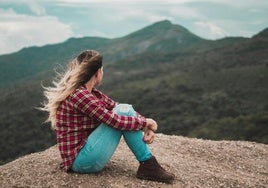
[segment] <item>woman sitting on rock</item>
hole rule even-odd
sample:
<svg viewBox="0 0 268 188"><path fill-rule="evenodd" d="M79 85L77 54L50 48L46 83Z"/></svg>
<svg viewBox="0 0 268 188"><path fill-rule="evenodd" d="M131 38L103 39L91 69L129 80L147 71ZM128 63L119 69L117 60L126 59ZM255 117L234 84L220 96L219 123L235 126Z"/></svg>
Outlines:
<svg viewBox="0 0 268 188"><path fill-rule="evenodd" d="M137 178L170 183L174 180L174 174L168 172L160 166L147 145L152 143L154 139L154 133L157 129L157 123L152 119L146 118L134 111L131 105L125 104L118 104L95 87L101 84L103 77L102 57L99 52L92 50L86 50L79 55L70 63L66 72L60 76L59 80L53 82L54 87L46 87L44 93L47 99L42 110L48 111L49 115L48 119L56 131L58 147L61 155L63 167L67 171L73 171L79 173L90 173L99 172L107 163L116 149L123 134L124 139L136 158L140 163L137 173Z"/></svg>

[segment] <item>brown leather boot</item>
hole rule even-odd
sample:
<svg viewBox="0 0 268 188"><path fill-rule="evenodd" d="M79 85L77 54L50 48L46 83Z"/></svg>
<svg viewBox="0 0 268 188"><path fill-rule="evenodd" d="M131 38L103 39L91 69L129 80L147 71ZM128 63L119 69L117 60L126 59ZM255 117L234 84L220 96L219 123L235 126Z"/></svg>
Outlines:
<svg viewBox="0 0 268 188"><path fill-rule="evenodd" d="M154 156L151 157L151 158L143 162L140 162L140 165L137 172L137 178L146 180L150 180L155 181L167 183L172 183L175 178L175 175L166 171L165 169L161 167Z"/></svg>

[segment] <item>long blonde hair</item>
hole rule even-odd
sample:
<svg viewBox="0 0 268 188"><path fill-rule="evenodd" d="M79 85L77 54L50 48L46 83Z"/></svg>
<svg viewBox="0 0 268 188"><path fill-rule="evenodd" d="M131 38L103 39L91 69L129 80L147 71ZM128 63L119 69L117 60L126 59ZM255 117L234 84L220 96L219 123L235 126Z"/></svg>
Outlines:
<svg viewBox="0 0 268 188"><path fill-rule="evenodd" d="M44 95L46 98L41 109L41 110L49 112L49 115L46 122L51 122L52 128L55 128L56 120L56 113L59 106L61 102L67 98L76 88L84 84L89 81L94 74L98 71L98 69L102 67L102 57L98 51L92 50L86 50L79 54L74 60L70 62L65 73L58 73L57 79L52 81L53 87L44 87L43 85L44 91Z"/></svg>

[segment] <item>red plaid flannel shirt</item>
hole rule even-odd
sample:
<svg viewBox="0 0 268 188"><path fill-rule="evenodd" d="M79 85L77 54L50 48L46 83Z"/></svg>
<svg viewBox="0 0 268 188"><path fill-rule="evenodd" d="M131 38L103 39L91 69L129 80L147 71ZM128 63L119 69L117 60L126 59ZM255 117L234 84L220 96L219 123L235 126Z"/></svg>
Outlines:
<svg viewBox="0 0 268 188"><path fill-rule="evenodd" d="M92 93L88 91L85 86L81 86L73 92L63 101L61 103L57 110L56 119L56 131L58 147L61 155L63 165L65 170L69 170L75 158L81 149L84 145L86 140L92 131L102 123L104 123L117 129L124 130L139 130L146 126L146 119L142 116L137 113L137 117L133 117L121 116L116 114L111 110L116 106L116 102L95 88L93 88Z"/></svg>

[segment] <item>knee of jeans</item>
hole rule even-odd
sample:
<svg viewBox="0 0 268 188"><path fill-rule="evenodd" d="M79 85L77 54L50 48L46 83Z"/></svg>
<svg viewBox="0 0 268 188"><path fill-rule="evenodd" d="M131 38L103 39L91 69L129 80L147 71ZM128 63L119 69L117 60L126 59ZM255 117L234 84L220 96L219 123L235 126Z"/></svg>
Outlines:
<svg viewBox="0 0 268 188"><path fill-rule="evenodd" d="M128 104L118 104L113 110L116 114L120 115L131 116L135 116L136 114L135 110L133 109L132 105Z"/></svg>

